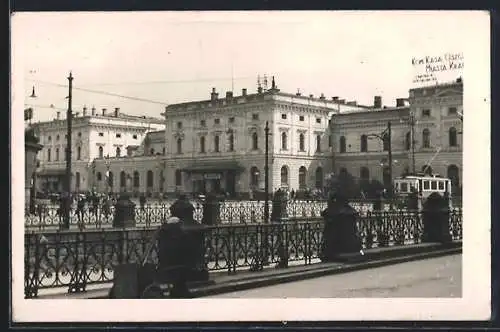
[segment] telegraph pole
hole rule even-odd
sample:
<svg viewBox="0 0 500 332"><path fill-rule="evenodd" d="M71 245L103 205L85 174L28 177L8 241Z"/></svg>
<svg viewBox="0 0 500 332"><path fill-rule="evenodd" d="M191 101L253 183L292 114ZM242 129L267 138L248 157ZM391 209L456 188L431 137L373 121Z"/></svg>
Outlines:
<svg viewBox="0 0 500 332"><path fill-rule="evenodd" d="M269 126L268 121L266 121L265 132L265 165L264 169L265 173L265 191L264 218L264 222L267 223L269 222L269 152L268 147L269 133Z"/></svg>
<svg viewBox="0 0 500 332"><path fill-rule="evenodd" d="M393 174L392 155L392 142L391 144L392 139L391 122L389 121L387 126L388 142L388 158L389 168L390 182L391 180L389 191L389 197L392 198L393 190Z"/></svg>
<svg viewBox="0 0 500 332"><path fill-rule="evenodd" d="M72 85L73 77L71 71L68 78L69 86L68 99L67 122L67 135L66 158L66 179L65 188L66 193L64 215L64 222L62 226L63 229L69 229L70 221L71 197L71 166L72 144Z"/></svg>
<svg viewBox="0 0 500 332"><path fill-rule="evenodd" d="M410 111L410 121L411 131L410 136L411 134L411 139L412 167L412 174L414 175L416 174L416 170L415 151L415 116L413 111Z"/></svg>

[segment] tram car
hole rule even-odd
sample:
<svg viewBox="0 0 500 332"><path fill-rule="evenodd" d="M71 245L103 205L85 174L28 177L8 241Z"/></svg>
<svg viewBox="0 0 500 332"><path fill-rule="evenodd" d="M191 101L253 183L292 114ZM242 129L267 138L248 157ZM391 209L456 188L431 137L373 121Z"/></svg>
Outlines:
<svg viewBox="0 0 500 332"><path fill-rule="evenodd" d="M429 196L433 193L437 193L442 196L447 198L449 203L450 208L452 208L451 185L451 180L448 178L444 178L437 174L432 175L419 174L415 175L410 175L399 177L394 179L394 188L397 195L402 198L408 198L412 192L417 194L419 209Z"/></svg>

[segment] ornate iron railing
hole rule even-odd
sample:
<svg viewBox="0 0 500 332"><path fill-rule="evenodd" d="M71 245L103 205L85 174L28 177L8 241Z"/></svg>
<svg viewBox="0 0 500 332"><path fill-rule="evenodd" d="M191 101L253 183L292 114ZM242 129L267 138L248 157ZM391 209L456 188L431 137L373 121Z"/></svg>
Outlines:
<svg viewBox="0 0 500 332"><path fill-rule="evenodd" d="M249 224L262 222L264 218L264 201L225 201L220 203L219 224ZM112 227L115 207L104 209L100 206L95 207L87 206L79 212L75 207L70 210L70 229L77 229L81 226L86 229L99 229ZM27 230L56 230L63 221L63 217L56 205L41 205L32 213L26 209L25 214L25 226ZM147 227L159 225L170 216L170 207L174 201L165 201L160 204L149 204L142 207L136 204L135 211L135 219L137 227ZM298 200L289 200L287 204L287 214L289 219L317 218L321 216L321 212L327 207L327 201L315 200L308 201ZM373 210L373 203L369 201L357 201L350 203L362 216ZM193 202L194 210L193 216L196 221L201 222L203 217L203 205L199 202ZM269 215L271 212L273 203L269 203ZM384 209L389 210L389 204L385 204Z"/></svg>
<svg viewBox="0 0 500 332"><path fill-rule="evenodd" d="M113 267L122 263L141 263L145 258L147 250L151 243L155 227L146 227L139 229L98 229L79 231L66 231L30 232L25 234L25 297L36 297L40 288L67 287L69 292L82 292L90 284L109 282L113 280ZM312 264L320 261L324 222L319 219L311 221L295 221L278 224L246 224L209 226L203 229L205 265L209 271L226 271L231 274L246 269L254 270L259 268L259 258L265 256L268 264L277 264L282 267L291 264ZM411 211L399 212L370 213L357 219L358 235L364 248L413 244L421 242L423 229L421 213ZM462 239L462 210L453 210L450 216L450 234L454 240ZM155 244L151 253L146 259L157 265L157 249Z"/></svg>

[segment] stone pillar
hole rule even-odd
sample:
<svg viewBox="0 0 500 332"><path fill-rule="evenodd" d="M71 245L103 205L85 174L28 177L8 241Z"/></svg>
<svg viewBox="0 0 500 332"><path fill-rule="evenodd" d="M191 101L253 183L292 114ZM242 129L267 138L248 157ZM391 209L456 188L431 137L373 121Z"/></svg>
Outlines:
<svg viewBox="0 0 500 332"><path fill-rule="evenodd" d="M25 205L29 205L31 211L34 207L35 198L32 194L32 187L35 184L31 182L36 169L36 159L38 151L42 150L42 145L38 144L39 140L35 135L32 129L27 129L29 130L25 130Z"/></svg>

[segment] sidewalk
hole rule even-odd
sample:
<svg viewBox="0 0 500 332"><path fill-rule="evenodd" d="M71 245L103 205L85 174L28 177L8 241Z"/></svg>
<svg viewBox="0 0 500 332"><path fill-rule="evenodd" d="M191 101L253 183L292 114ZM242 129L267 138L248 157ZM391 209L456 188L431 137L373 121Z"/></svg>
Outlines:
<svg viewBox="0 0 500 332"><path fill-rule="evenodd" d="M318 262L308 265L296 265L291 262L288 268L277 269L272 265L259 272L243 271L230 275L225 271L218 271L209 273L212 284L190 289L194 297L199 297L243 290L294 281L334 274L349 272L405 262L453 254L462 253L462 241L456 241L448 244L442 244L430 243L369 249L364 251L364 256L359 253L342 255L337 262L325 263ZM68 294L66 288L42 289L37 299L106 299L112 283L95 285L89 285L86 292L82 293Z"/></svg>

